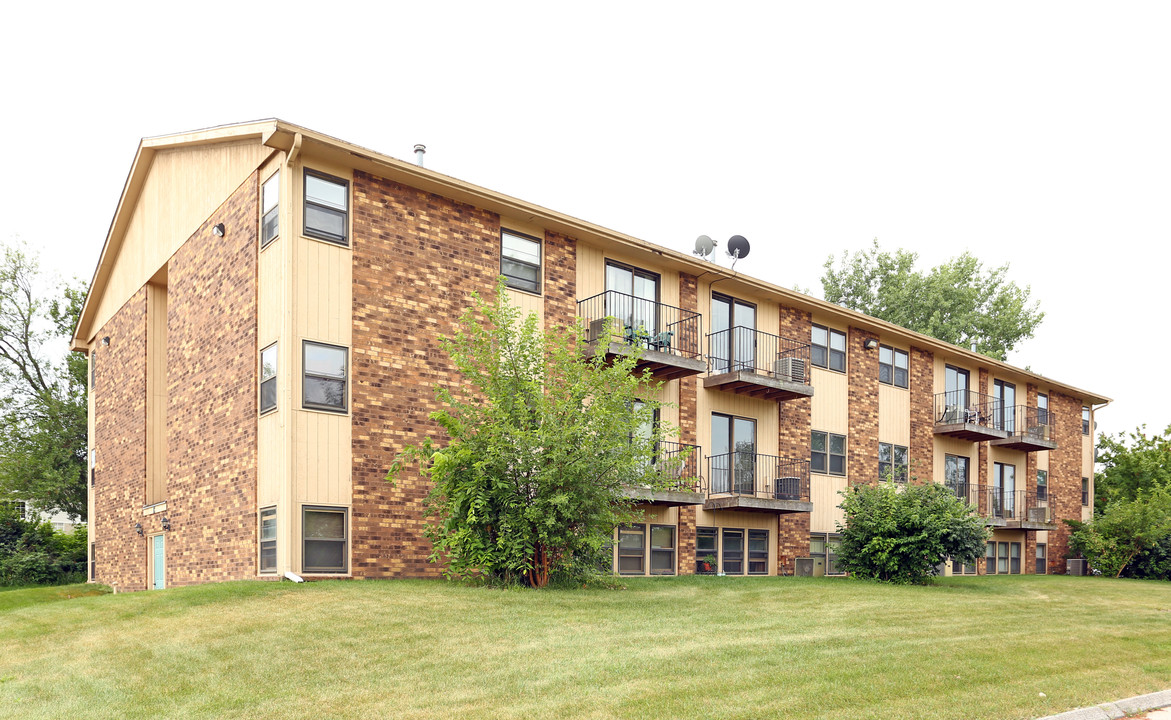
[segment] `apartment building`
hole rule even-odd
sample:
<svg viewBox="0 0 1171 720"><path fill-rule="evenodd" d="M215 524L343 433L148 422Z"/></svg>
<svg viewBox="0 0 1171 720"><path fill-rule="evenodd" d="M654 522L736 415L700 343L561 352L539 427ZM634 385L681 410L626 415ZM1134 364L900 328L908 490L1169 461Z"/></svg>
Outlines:
<svg viewBox="0 0 1171 720"><path fill-rule="evenodd" d="M879 480L945 483L979 510L995 530L986 563L940 568L943 573L1063 572L1069 530L1060 520L1090 516L1094 414L1108 399L760 280L277 119L142 140L115 214L72 346L89 357L93 388L89 400L91 579L129 590L297 573L307 577L436 577L422 529L426 481L411 473L388 485L385 472L400 449L434 431L435 386L454 383L452 364L438 346L474 291L489 292L503 273L511 299L545 325L583 319L590 333L590 351L617 355L638 347L641 367L661 379L662 421L679 429L678 443L663 444L660 456L687 455L672 491L631 490L645 509L645 523L615 531L614 571L630 575L834 573L838 493L851 484Z"/></svg>

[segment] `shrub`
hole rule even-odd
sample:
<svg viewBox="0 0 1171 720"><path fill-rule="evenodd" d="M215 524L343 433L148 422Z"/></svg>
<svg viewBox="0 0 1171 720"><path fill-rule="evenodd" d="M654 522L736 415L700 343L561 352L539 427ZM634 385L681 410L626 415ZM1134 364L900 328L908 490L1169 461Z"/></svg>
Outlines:
<svg viewBox="0 0 1171 720"><path fill-rule="evenodd" d="M56 532L49 523L25 520L11 507L0 506L0 586L40 584L55 584L85 580L88 544L86 528L78 525L72 533Z"/></svg>
<svg viewBox="0 0 1171 720"><path fill-rule="evenodd" d="M903 486L885 482L874 486L856 486L842 492L843 500L840 506L845 511L845 526L838 525L842 535L838 556L838 566L855 576L897 583L922 583L931 581L937 565L949 558L963 563L974 563L983 555L989 532L975 510L942 485L933 483Z"/></svg>

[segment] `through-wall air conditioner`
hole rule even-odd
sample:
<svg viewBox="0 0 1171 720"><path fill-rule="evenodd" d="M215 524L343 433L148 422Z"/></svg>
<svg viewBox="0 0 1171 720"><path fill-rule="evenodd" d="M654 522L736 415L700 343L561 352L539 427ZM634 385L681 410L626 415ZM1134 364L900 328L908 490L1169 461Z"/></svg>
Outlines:
<svg viewBox="0 0 1171 720"><path fill-rule="evenodd" d="M814 558L811 557L795 558L795 575L801 577L814 577Z"/></svg>
<svg viewBox="0 0 1171 720"><path fill-rule="evenodd" d="M1033 507L1027 509L1027 518L1029 522L1044 523L1048 521L1048 508L1044 507Z"/></svg>
<svg viewBox="0 0 1171 720"><path fill-rule="evenodd" d="M593 343L601 339L605 331L605 329L608 318L598 318L590 321L587 333L587 342Z"/></svg>
<svg viewBox="0 0 1171 720"><path fill-rule="evenodd" d="M806 361L801 358L781 358L774 363L774 374L778 379L798 383L805 384L806 372Z"/></svg>
<svg viewBox="0 0 1171 720"><path fill-rule="evenodd" d="M1067 575L1082 576L1086 575L1086 559L1067 559L1066 572Z"/></svg>

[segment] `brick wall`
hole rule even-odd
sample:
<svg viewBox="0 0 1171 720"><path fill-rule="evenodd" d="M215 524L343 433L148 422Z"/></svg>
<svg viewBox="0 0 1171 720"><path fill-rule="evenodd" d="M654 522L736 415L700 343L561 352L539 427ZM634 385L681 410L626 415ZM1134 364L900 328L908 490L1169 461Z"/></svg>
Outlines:
<svg viewBox="0 0 1171 720"><path fill-rule="evenodd" d="M986 487L989 483L989 470L988 466L989 454L987 442L981 442L977 444L978 448L977 479L978 485ZM982 394L988 394L989 373L986 369L980 368L978 374L978 384L976 391ZM986 503L986 498L982 494L981 501L981 512L987 512L988 508L982 506Z"/></svg>
<svg viewBox="0 0 1171 720"><path fill-rule="evenodd" d="M778 454L782 457L796 459L810 459L811 410L812 398L802 398L778 402ZM777 573L792 574L794 570L794 558L809 556L810 513L792 513L780 515L778 519ZM781 306L778 334L782 337L806 342L811 334L811 315L807 311Z"/></svg>
<svg viewBox="0 0 1171 720"><path fill-rule="evenodd" d="M146 541L134 531L135 523L143 522L142 509L145 498L146 461L146 290L141 288L97 333L97 338L110 337L109 347L98 345L95 379L92 390L94 398L94 435L90 445L97 453L94 489L94 516L91 520L91 538L95 545L95 581L117 587L118 591L144 589L146 585Z"/></svg>
<svg viewBox="0 0 1171 720"><path fill-rule="evenodd" d="M697 376L690 376L677 381L679 395L678 400L680 433L679 442L694 445L697 441ZM684 575L695 574L696 506L684 506L679 508L678 530L679 560L678 573ZM686 273L679 273L679 293L681 309L698 313L697 276ZM702 447L695 458L695 467L702 473L706 472Z"/></svg>
<svg viewBox="0 0 1171 720"><path fill-rule="evenodd" d="M865 350L864 343L870 339L878 340L875 334L850 326L847 341L849 421L847 469L849 484L876 483L878 479L878 350Z"/></svg>
<svg viewBox="0 0 1171 720"><path fill-rule="evenodd" d="M568 326L574 323L577 315L576 276L576 241L571 238L551 232L546 232L544 245L543 282L544 306L544 320L546 328L558 325Z"/></svg>
<svg viewBox="0 0 1171 720"><path fill-rule="evenodd" d="M473 289L490 298L500 266L499 242L500 222L496 214L355 170L353 232L352 450L353 454L352 558L355 577L437 577L441 567L426 561L432 547L424 535L423 501L431 486L413 467L402 473L393 487L384 479L393 459L405 446L442 432L427 415L441 407L435 398L434 385L453 386L457 379L452 364L439 345L440 336L451 335ZM561 268L553 268L552 258L564 261L567 246L556 239L546 250L544 286L558 298L546 312L556 318L565 311L562 306L573 291Z"/></svg>
<svg viewBox="0 0 1171 720"><path fill-rule="evenodd" d="M173 527L166 537L168 586L256 577L257 531L257 362L258 180L255 173L222 204L173 256L168 266L167 377L167 515ZM217 237L211 231L217 222L225 225L225 236Z"/></svg>
<svg viewBox="0 0 1171 720"><path fill-rule="evenodd" d="M909 476L918 478L919 483L933 482L934 434L934 357L932 352L912 346L910 350L910 375L909 379L910 405L910 441Z"/></svg>
<svg viewBox="0 0 1171 720"><path fill-rule="evenodd" d="M1081 451L1082 447L1081 410L1083 404L1081 400L1061 393L1051 393L1050 398L1050 421L1057 448L1049 452L1049 471L1048 484L1049 502L1053 510L1057 529L1048 532L1048 565L1051 573L1064 573L1069 547L1070 528L1063 521L1067 519L1080 519L1082 510L1081 497Z"/></svg>

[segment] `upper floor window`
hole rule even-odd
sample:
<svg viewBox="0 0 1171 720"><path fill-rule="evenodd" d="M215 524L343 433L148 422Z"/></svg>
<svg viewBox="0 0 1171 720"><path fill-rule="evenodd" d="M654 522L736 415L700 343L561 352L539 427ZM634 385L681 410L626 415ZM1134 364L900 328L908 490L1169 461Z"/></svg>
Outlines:
<svg viewBox="0 0 1171 720"><path fill-rule="evenodd" d="M348 181L307 169L305 170L304 235L348 247Z"/></svg>
<svg viewBox="0 0 1171 720"><path fill-rule="evenodd" d="M305 341L303 345L303 404L305 408L343 412L347 411L348 352L346 348Z"/></svg>
<svg viewBox="0 0 1171 720"><path fill-rule="evenodd" d="M811 361L813 365L840 372L846 372L846 335L840 331L834 330L818 325L813 325L811 335Z"/></svg>
<svg viewBox="0 0 1171 720"><path fill-rule="evenodd" d="M261 351L260 360L260 410L262 414L276 408L277 404L277 344L275 343Z"/></svg>
<svg viewBox="0 0 1171 720"><path fill-rule="evenodd" d="M906 447L894 445L889 443L879 443L879 480L892 480L899 483L907 483L907 457L908 451Z"/></svg>
<svg viewBox="0 0 1171 720"><path fill-rule="evenodd" d="M819 431L811 431L811 472L835 475L846 475L846 436Z"/></svg>
<svg viewBox="0 0 1171 720"><path fill-rule="evenodd" d="M1086 406L1083 406L1082 411L1082 431L1084 435L1090 435L1090 408Z"/></svg>
<svg viewBox="0 0 1171 720"><path fill-rule="evenodd" d="M1047 470L1043 470L1037 469L1037 489L1036 494L1038 502L1047 500Z"/></svg>
<svg viewBox="0 0 1171 720"><path fill-rule="evenodd" d="M539 294L541 290L541 244L539 240L503 229L501 235L501 273L505 278L506 285L513 288Z"/></svg>
<svg viewBox="0 0 1171 720"><path fill-rule="evenodd" d="M883 345L879 350L879 383L889 384L897 387L908 388L908 356L906 352Z"/></svg>
<svg viewBox="0 0 1171 720"><path fill-rule="evenodd" d="M1048 399L1047 395L1043 394L1038 394L1037 399L1037 419L1039 425L1049 425L1049 416L1048 412L1049 408Z"/></svg>
<svg viewBox="0 0 1171 720"><path fill-rule="evenodd" d="M278 169L262 186L261 248L265 247L279 236L279 219L278 215L279 203L279 181L280 173Z"/></svg>
<svg viewBox="0 0 1171 720"><path fill-rule="evenodd" d="M1090 492L1090 482L1088 477L1082 477L1082 491L1081 493L1083 506L1089 506Z"/></svg>

